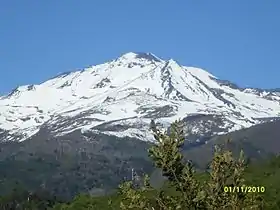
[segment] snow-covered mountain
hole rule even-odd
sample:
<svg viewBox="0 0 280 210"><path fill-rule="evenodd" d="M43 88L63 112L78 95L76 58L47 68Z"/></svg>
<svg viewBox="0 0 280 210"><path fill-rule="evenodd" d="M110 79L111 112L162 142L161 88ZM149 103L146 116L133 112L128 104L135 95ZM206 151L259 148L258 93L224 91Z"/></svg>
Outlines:
<svg viewBox="0 0 280 210"><path fill-rule="evenodd" d="M206 71L198 68L182 66L173 60L163 60L150 53L127 53L116 59L106 63L90 67L80 71L65 73L61 74L38 85L28 85L18 87L8 95L0 97L0 141L10 140L23 141L34 135L41 129L47 129L49 134L53 136L60 136L79 129L83 133L88 131L121 137L125 136L138 138L142 140L151 140L152 136L147 129L152 118L166 126L178 118L188 121L194 132L203 133L220 134L244 128L276 118L280 112L280 90L263 90L251 88L240 88L230 82L219 79Z"/></svg>

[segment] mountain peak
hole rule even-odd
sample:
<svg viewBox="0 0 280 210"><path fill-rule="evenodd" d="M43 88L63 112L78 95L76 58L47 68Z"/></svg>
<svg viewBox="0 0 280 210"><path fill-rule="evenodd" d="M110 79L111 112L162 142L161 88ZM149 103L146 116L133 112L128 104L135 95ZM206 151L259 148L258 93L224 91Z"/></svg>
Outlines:
<svg viewBox="0 0 280 210"><path fill-rule="evenodd" d="M119 59L123 59L127 60L134 59L136 58L137 54L133 52L127 52L129 53L122 54L119 58Z"/></svg>
<svg viewBox="0 0 280 210"><path fill-rule="evenodd" d="M255 92L251 91L246 92L227 82L219 80L205 70L194 67L188 67L178 64L174 59L164 60L160 59L151 53L129 52L111 61L82 70L65 73L37 85L27 85L18 87L6 97L0 98L0 139L15 140L23 141L38 132L42 128L47 129L50 135L63 135L82 128L110 135L121 136L132 136L146 141L146 126L149 126L150 119L160 119L166 125L179 118L184 118L190 114L199 114L210 115L205 120L211 119L213 115L222 116L221 128L218 132L228 132L245 127L249 127L264 120L277 117L280 110L280 93ZM113 126L120 124L122 129L108 128L109 124ZM3 138L3 130L10 136ZM141 127L141 131L135 128Z"/></svg>
<svg viewBox="0 0 280 210"><path fill-rule="evenodd" d="M118 59L130 61L137 59L142 59L150 61L161 62L162 60L153 54L152 53L138 52L129 52L124 54Z"/></svg>

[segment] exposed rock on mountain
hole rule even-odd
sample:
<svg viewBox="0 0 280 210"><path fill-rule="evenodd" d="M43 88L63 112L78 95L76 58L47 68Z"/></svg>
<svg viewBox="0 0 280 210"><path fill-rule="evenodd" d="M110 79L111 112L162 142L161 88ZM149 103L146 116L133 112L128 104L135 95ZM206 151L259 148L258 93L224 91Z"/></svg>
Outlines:
<svg viewBox="0 0 280 210"><path fill-rule="evenodd" d="M151 134L147 132L150 121L154 119L167 127L174 120L179 118L192 119L194 130L202 135L210 135L221 134L258 124L277 117L280 112L280 90L264 90L249 88L240 88L231 82L220 79L202 69L182 66L172 59L165 61L149 53L127 53L116 59L106 63L90 67L80 71L63 73L38 85L28 85L19 87L6 96L0 97L0 119L1 141L11 140L16 141L23 141L37 134L40 129L48 129L48 136L62 136L77 130L85 131L89 129L93 132L120 137L133 137L146 141L152 140ZM194 115L198 121L194 124Z"/></svg>

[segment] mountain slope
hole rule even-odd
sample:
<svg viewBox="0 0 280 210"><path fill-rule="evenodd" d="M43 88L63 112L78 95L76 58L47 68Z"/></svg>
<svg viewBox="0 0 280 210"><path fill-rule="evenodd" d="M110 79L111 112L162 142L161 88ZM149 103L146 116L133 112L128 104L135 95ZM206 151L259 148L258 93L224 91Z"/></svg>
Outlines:
<svg viewBox="0 0 280 210"><path fill-rule="evenodd" d="M278 118L280 97L279 90L263 90L251 88L240 88L228 81L221 80L201 69L192 67L185 67L172 60L163 60L151 54L145 53L128 53L107 63L90 67L81 71L64 73L37 85L29 85L18 87L8 95L0 97L0 194L4 194L19 186L32 190L43 187L58 195L62 195L69 198L80 192L89 192L94 193L107 192L116 187L124 177L129 178L132 167L139 173L144 172L149 174L154 170L146 151L153 139L148 127L152 118L165 128L176 119L181 118L186 124L185 128L188 134L184 150L186 156L194 160L196 164L202 167L208 162L211 155L212 145L217 142L221 142L224 136L214 136L243 128L258 130L270 123L263 124L272 120L271 125L279 125L274 120ZM272 152L277 154L278 148L268 133L264 142L262 137L254 143L249 134L250 141L244 143L251 156L258 157ZM263 146L269 140L268 148ZM239 143L240 137L235 142Z"/></svg>
<svg viewBox="0 0 280 210"><path fill-rule="evenodd" d="M227 140L231 140L227 144L227 148L234 152L235 154L239 155L240 149L244 150L245 155L252 160L257 160L264 159L273 155L279 155L280 151L280 138L279 140L280 132L279 128L280 126L280 120L277 120L273 122L268 122L260 124L243 129L232 132L224 135L212 137L212 139L205 144L194 147L184 152L187 158L194 160L197 166L201 168L205 168L211 159L213 154L214 149L214 145L224 145Z"/></svg>
<svg viewBox="0 0 280 210"><path fill-rule="evenodd" d="M48 130L41 129L38 134L27 140L20 142L10 141L0 143L0 195L10 193L16 187L24 188L30 190L37 190L43 188L60 197L60 196L69 199L81 192L89 192L95 194L102 194L113 191L123 179L130 179L132 167L141 176L143 172L151 175L151 179L156 186L159 186L164 180L159 170L155 170L152 165L152 162L148 156L147 149L151 147L151 143L128 137L120 138L104 134L97 134L88 132L82 133L78 130L58 137L48 138ZM230 137L233 142L229 145L234 152L239 152L241 148L245 150L245 155L253 159L260 159L268 157L271 154L276 154L280 152L278 137L280 133L279 127L280 120L272 122L264 123L224 135L215 137L206 144L196 145L192 147L187 146L183 150L185 157L192 160L198 169L205 169L213 154L213 145L219 143L223 143L226 138ZM209 116L194 116L192 120L198 118L201 120Z"/></svg>
<svg viewBox="0 0 280 210"><path fill-rule="evenodd" d="M127 53L118 58L107 63L90 67L80 71L64 73L38 85L32 85L20 86L9 94L0 98L0 136L2 141L12 140L17 141L23 141L37 134L42 129L47 129L49 137L56 136L62 136L79 129L82 133L87 131L120 137L128 136L144 140L152 140L151 134L147 131L151 119L155 119L163 125L168 126L174 119L205 115L210 117L202 122L208 124L212 128L202 133L199 127L202 123L194 123L192 129L201 135L206 133L210 135L221 134L247 127L277 118L280 111L280 92L276 90L263 90L251 88L239 88L230 82L221 80L203 70L198 68L181 66L173 60L163 60L149 53ZM217 131L209 134L209 130L213 130L213 122ZM217 118L219 123L214 124Z"/></svg>

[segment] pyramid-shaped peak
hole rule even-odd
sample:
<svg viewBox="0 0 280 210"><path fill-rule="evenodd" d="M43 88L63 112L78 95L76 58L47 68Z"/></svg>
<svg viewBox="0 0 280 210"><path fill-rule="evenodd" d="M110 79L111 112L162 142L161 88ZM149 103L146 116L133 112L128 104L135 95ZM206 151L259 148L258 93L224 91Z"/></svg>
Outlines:
<svg viewBox="0 0 280 210"><path fill-rule="evenodd" d="M177 61L173 59L170 59L167 61L169 65L179 65Z"/></svg>
<svg viewBox="0 0 280 210"><path fill-rule="evenodd" d="M153 61L158 62L162 61L162 60L153 54L152 53L136 52L129 52L124 54L119 58L127 60L144 59L149 61Z"/></svg>
<svg viewBox="0 0 280 210"><path fill-rule="evenodd" d="M162 61L160 58L151 53L145 53L139 52L141 53L136 53L136 58L141 58L149 60L153 61L151 60L159 62Z"/></svg>

